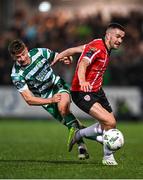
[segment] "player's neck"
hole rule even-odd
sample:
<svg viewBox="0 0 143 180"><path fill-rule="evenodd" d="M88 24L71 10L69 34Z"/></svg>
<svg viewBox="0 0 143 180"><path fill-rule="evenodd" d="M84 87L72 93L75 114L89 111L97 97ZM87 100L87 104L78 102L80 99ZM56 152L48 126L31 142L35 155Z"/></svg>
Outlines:
<svg viewBox="0 0 143 180"><path fill-rule="evenodd" d="M108 40L105 38L103 40L105 46L107 50L109 55L110 55L111 51L111 47Z"/></svg>
<svg viewBox="0 0 143 180"><path fill-rule="evenodd" d="M105 39L105 44L109 52L111 49L111 47L108 40Z"/></svg>

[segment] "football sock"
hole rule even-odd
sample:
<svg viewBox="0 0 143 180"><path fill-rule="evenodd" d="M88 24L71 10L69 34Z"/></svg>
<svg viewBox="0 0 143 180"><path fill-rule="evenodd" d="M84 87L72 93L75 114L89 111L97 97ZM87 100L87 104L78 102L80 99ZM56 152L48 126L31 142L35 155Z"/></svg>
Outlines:
<svg viewBox="0 0 143 180"><path fill-rule="evenodd" d="M104 136L100 135L96 137L96 141L102 144L103 144L103 137Z"/></svg>
<svg viewBox="0 0 143 180"><path fill-rule="evenodd" d="M109 156L115 152L108 149L110 148L106 147L108 146L104 144L103 147L103 152L105 157L108 156Z"/></svg>
<svg viewBox="0 0 143 180"><path fill-rule="evenodd" d="M77 129L80 129L81 124L79 124L79 122L76 118L72 113L67 114L69 115L64 116L64 125L68 127L68 129L72 128L73 127ZM81 138L77 144L79 145L84 144L84 142L82 138Z"/></svg>
<svg viewBox="0 0 143 180"><path fill-rule="evenodd" d="M68 129L72 128L70 127L79 128L79 124L75 116L71 113L67 114L69 115L64 116L63 121L64 121L64 125L68 127Z"/></svg>
<svg viewBox="0 0 143 180"><path fill-rule="evenodd" d="M108 157L109 156L114 154L112 153L116 152L111 150L107 147L107 145L103 143L103 149L104 157ZM103 130L103 135L105 132L105 130Z"/></svg>
<svg viewBox="0 0 143 180"><path fill-rule="evenodd" d="M78 149L83 149L87 150L87 148L85 144L81 142L81 143L78 144Z"/></svg>
<svg viewBox="0 0 143 180"><path fill-rule="evenodd" d="M101 125L98 123L95 124L90 126L86 128L79 130L77 134L76 133L76 138L79 139L82 137L89 138L87 139L95 140L101 143L103 142L102 136L103 130L102 132Z"/></svg>

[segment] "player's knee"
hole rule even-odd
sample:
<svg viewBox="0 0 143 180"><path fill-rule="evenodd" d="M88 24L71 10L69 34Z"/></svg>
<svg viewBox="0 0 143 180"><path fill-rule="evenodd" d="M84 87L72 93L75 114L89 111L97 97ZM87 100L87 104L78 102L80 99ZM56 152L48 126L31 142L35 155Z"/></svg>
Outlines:
<svg viewBox="0 0 143 180"><path fill-rule="evenodd" d="M113 119L114 120L110 120L108 123L108 127L112 128L110 129L116 128L116 121Z"/></svg>
<svg viewBox="0 0 143 180"><path fill-rule="evenodd" d="M104 122L104 127L106 130L116 128L116 121L113 117L113 119L108 120Z"/></svg>
<svg viewBox="0 0 143 180"><path fill-rule="evenodd" d="M114 128L116 128L116 121L112 121L111 123L111 127Z"/></svg>
<svg viewBox="0 0 143 180"><path fill-rule="evenodd" d="M64 107L60 107L59 110L59 111L62 117L63 116L64 116L68 114L69 112L69 110L68 109Z"/></svg>

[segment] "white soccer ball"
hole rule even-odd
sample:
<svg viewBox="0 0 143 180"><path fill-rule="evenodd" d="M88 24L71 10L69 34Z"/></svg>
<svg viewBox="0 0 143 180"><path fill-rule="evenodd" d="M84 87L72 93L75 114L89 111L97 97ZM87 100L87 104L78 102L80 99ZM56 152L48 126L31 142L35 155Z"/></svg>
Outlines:
<svg viewBox="0 0 143 180"><path fill-rule="evenodd" d="M103 136L103 143L111 150L115 151L121 148L124 144L124 137L122 133L122 132L117 129L111 129L107 131L106 131Z"/></svg>

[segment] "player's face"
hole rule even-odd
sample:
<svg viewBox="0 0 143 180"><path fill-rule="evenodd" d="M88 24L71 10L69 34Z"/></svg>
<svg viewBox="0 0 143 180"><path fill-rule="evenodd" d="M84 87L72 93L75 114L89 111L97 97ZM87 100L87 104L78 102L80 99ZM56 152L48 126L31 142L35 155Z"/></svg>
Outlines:
<svg viewBox="0 0 143 180"><path fill-rule="evenodd" d="M111 30L111 31L109 35L110 39L109 37L110 40L109 41L110 49L118 49L122 42L124 38L125 34L125 32L119 29L115 29Z"/></svg>
<svg viewBox="0 0 143 180"><path fill-rule="evenodd" d="M28 55L28 50L26 47L22 52L13 56L13 57L21 66L25 66L30 64L31 60L30 62L30 57Z"/></svg>

